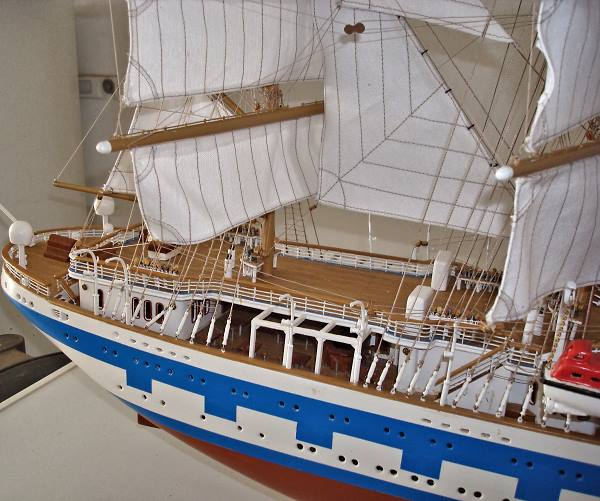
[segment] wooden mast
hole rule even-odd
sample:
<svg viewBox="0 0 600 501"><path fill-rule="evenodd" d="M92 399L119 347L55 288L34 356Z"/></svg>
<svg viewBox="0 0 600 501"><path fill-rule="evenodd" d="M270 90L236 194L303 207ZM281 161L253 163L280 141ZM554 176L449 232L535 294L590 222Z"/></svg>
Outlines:
<svg viewBox="0 0 600 501"><path fill-rule="evenodd" d="M516 159L510 162L513 172L513 177L519 177L532 174L550 169L559 166L600 154L600 140L595 140L580 145L559 150L535 157L524 159Z"/></svg>
<svg viewBox="0 0 600 501"><path fill-rule="evenodd" d="M182 126L177 126L150 131L114 137L107 141L110 148L105 149L98 146L98 150L107 153L131 148L151 145L231 131L306 117L323 113L325 104L321 101L294 107L284 107L270 111L244 114Z"/></svg>

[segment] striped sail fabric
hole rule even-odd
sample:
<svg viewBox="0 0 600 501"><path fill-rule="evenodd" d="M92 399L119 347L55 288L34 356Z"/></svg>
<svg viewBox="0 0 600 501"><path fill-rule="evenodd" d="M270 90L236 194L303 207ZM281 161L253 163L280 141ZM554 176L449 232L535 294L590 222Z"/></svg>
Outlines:
<svg viewBox="0 0 600 501"><path fill-rule="evenodd" d="M205 96L195 96L186 98L172 98L154 102L149 102L137 107L128 131L130 134L140 132L203 121L209 119L230 116L231 114L220 102L216 102ZM104 190L125 193L135 193L134 172L131 153L127 151L121 151L114 165L104 186Z"/></svg>
<svg viewBox="0 0 600 501"><path fill-rule="evenodd" d="M488 324L525 318L544 296L563 289L570 280L581 287L597 283L600 279L600 156L596 156L525 177L516 179L515 214L503 278L496 301L487 315Z"/></svg>
<svg viewBox="0 0 600 501"><path fill-rule="evenodd" d="M125 85L124 102L129 105L171 97L214 93L272 84L322 78L323 60L318 48L312 1L282 0L181 0L177 2L164 0L128 0L130 43L129 60Z"/></svg>
<svg viewBox="0 0 600 501"><path fill-rule="evenodd" d="M513 40L500 25L491 17L490 13L479 0L341 0L344 6L370 10L387 14L397 15L447 27L477 36L482 36L499 41L508 43Z"/></svg>
<svg viewBox="0 0 600 501"><path fill-rule="evenodd" d="M583 124L600 113L600 2L596 0L544 0L540 7L538 23L539 48L544 54L548 63L548 71L545 88L538 102L538 106L526 145L530 151L535 151L548 141L557 137L578 125Z"/></svg>
<svg viewBox="0 0 600 501"><path fill-rule="evenodd" d="M149 230L153 237L164 242L179 244L205 241L241 224L285 205L303 200L317 193L319 150L322 131L322 115L309 117L229 132L132 149L136 186L140 209Z"/></svg>
<svg viewBox="0 0 600 501"><path fill-rule="evenodd" d="M323 38L326 63L325 96L325 127L319 193L320 202L329 205L495 236L508 234L508 221L512 208L512 196L506 186L496 183L488 156L473 129L434 70L404 19L380 13L341 8ZM358 35L346 35L343 30L346 24L355 24L358 20L365 25L365 32ZM318 17L328 18L329 11L318 12Z"/></svg>

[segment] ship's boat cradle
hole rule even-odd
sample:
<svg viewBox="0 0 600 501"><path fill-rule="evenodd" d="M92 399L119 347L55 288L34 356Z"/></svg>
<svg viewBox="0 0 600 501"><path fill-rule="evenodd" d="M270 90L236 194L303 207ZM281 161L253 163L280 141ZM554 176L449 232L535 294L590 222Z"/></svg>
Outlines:
<svg viewBox="0 0 600 501"><path fill-rule="evenodd" d="M53 284L36 275L34 261L40 257L29 251L30 265L26 271L16 263L14 250L8 245L3 252L2 288L27 318L102 386L151 421L178 434L241 452L251 457L356 486L410 499L461 498L465 496L490 499L572 499L582 494L599 495L598 477L600 460L597 438L573 432L568 433L505 417L495 417L458 408L441 407L438 403L413 396L352 384L345 378L314 374L245 355L194 344L106 317L95 316L88 310L68 303ZM46 240L52 231L36 235L38 245Z"/></svg>

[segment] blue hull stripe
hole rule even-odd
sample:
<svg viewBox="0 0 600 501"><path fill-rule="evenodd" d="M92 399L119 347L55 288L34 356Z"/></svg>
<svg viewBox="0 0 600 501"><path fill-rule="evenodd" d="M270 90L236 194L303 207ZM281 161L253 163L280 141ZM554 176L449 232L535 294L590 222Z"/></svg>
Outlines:
<svg viewBox="0 0 600 501"><path fill-rule="evenodd" d="M31 310L13 300L18 309L37 327L60 342L87 355L125 370L127 375L127 384L140 390L151 393L151 381L155 380L205 397L205 413L234 421L239 406L297 422L297 439L327 448L332 448L332 434L335 432L403 450L401 469L438 480L443 460L518 478L516 497L529 500L557 500L563 488L600 497L600 467L559 457L414 424L282 391L189 366L183 363L148 353L92 334ZM309 462L315 473L348 482L349 473ZM361 486L386 492L380 485L397 487L391 484L352 474L361 478ZM236 442L235 446L226 446L240 451L241 442ZM264 459L281 462L261 455ZM212 438L202 438L216 443Z"/></svg>

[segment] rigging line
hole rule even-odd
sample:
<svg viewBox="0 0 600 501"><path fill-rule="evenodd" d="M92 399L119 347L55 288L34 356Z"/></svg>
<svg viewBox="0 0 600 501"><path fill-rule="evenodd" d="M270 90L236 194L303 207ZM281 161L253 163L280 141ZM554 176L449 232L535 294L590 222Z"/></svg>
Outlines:
<svg viewBox="0 0 600 501"><path fill-rule="evenodd" d="M120 82L118 82L116 87L112 94L106 101L104 105L99 113L92 123L83 137L80 141L75 149L70 156L67 161L54 180L58 180L62 175L71 162L98 121L104 113L110 103L120 88Z"/></svg>
<svg viewBox="0 0 600 501"><path fill-rule="evenodd" d="M11 212L1 203L0 204L0 211L2 211L8 219L10 219L13 223L17 221L17 220Z"/></svg>
<svg viewBox="0 0 600 501"><path fill-rule="evenodd" d="M111 30L113 46L113 51L114 57L117 82L121 82L119 74L119 65L117 51L117 47L113 14L112 5L112 0L108 0L109 12L110 14ZM122 109L122 99L121 88L119 84L118 87L119 90L118 95L119 108L117 116L116 132L120 134L122 133L121 119Z"/></svg>

